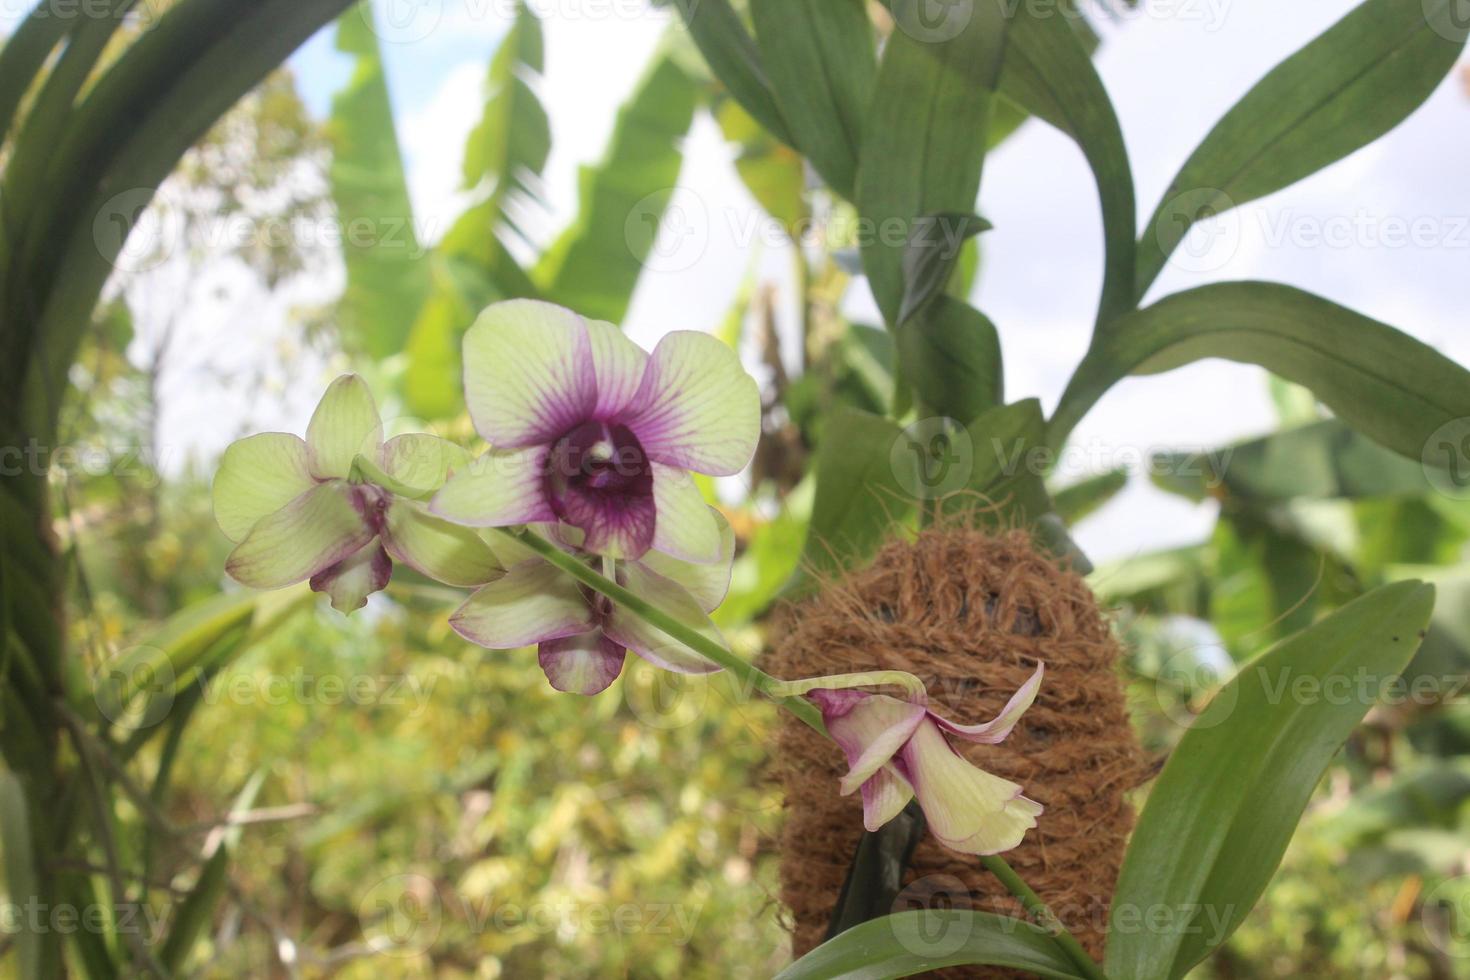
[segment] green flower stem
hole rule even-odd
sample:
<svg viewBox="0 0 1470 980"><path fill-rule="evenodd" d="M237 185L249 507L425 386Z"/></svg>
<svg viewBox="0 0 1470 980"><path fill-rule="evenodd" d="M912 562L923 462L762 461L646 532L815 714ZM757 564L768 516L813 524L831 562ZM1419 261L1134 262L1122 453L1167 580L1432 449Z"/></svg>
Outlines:
<svg viewBox="0 0 1470 980"><path fill-rule="evenodd" d="M816 708L800 697L782 696L781 689L782 682L754 666L686 624L663 612L647 601L534 533L494 529L499 533L521 544L595 591L611 599L692 650L730 672L748 689L754 689L769 697L818 732L825 735L825 727Z"/></svg>
<svg viewBox="0 0 1470 980"><path fill-rule="evenodd" d="M827 734L819 712L802 697L784 695L793 685L765 673L694 629L658 609L647 601L534 533L494 529L498 533L523 545L590 588L616 602L676 640L735 675L744 684L766 695L821 734ZM980 860L1051 934L1088 980L1109 980L1104 973L1034 891L1028 887L1002 857L986 856ZM895 678L882 673L880 683L896 683Z"/></svg>
<svg viewBox="0 0 1470 980"><path fill-rule="evenodd" d="M1003 883L1010 892L1021 901L1023 907L1048 932L1088 980L1108 980L1105 973L1036 893L1026 884L1001 856L997 855L981 856L981 863Z"/></svg>

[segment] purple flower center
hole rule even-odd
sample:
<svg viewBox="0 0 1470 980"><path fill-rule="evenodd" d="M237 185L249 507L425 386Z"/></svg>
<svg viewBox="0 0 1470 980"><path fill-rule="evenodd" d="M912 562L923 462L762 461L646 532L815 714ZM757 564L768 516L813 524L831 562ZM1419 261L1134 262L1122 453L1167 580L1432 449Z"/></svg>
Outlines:
<svg viewBox="0 0 1470 980"><path fill-rule="evenodd" d="M582 423L560 438L553 446L547 461L545 487L552 509L560 519L585 531L589 550L599 551L616 539L624 541L623 550L641 554L653 533L653 481L651 467L641 444L628 426L597 420Z"/></svg>

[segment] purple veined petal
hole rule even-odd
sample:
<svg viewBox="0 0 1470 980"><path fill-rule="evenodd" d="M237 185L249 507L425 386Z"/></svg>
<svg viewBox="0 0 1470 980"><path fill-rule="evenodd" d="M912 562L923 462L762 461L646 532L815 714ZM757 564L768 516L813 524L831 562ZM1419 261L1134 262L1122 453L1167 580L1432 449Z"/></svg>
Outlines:
<svg viewBox="0 0 1470 980"><path fill-rule="evenodd" d="M544 445L515 450L487 452L464 469L454 473L429 502L429 512L450 522L475 527L506 526L530 523L554 522L557 518L546 493L545 483L548 449Z"/></svg>
<svg viewBox="0 0 1470 980"><path fill-rule="evenodd" d="M658 667L678 673L696 674L716 672L721 668L622 607L615 604L603 627L608 638ZM720 633L691 595L679 585L634 562L622 566L621 578L624 586L656 607L717 643L724 643Z"/></svg>
<svg viewBox="0 0 1470 980"><path fill-rule="evenodd" d="M504 576L478 589L450 618L450 626L461 636L473 644L492 649L514 649L589 631L595 624L594 610L574 579L538 557L509 568Z"/></svg>
<svg viewBox="0 0 1470 980"><path fill-rule="evenodd" d="M359 454L374 460L378 458L382 444L382 423L372 394L365 382L356 374L345 374L333 381L321 399L309 423L306 436L312 473L319 479L345 479L349 476L354 459Z"/></svg>
<svg viewBox="0 0 1470 980"><path fill-rule="evenodd" d="M548 303L530 300L511 300L488 306L465 334L463 345L465 400L477 431L495 448L505 450L550 443L591 417L597 402L597 384L588 330L582 318L570 310Z"/></svg>
<svg viewBox="0 0 1470 980"><path fill-rule="evenodd" d="M407 433L388 439L382 447L379 461L383 470L397 481L424 492L434 491L442 487L450 474L468 469L473 461L471 454L461 446L429 433Z"/></svg>
<svg viewBox="0 0 1470 980"><path fill-rule="evenodd" d="M543 642L539 645L538 660L551 686L560 692L591 696L602 692L616 680L623 668L626 653L624 649L611 641L598 629L589 632Z"/></svg>
<svg viewBox="0 0 1470 980"><path fill-rule="evenodd" d="M395 498L389 505L381 536L383 545L394 559L439 582L453 586L478 586L497 578L504 569L493 552L474 530L434 517L418 502Z"/></svg>
<svg viewBox="0 0 1470 980"><path fill-rule="evenodd" d="M714 508L708 508L721 531L720 559L712 563L691 563L674 558L655 549L648 552L638 561L651 571L684 587L705 612L712 612L722 603L728 592L734 559L735 539L733 528L720 512Z"/></svg>
<svg viewBox="0 0 1470 980"><path fill-rule="evenodd" d="M574 429L554 445L546 461L546 494L553 512L562 522L580 529L584 536L580 547L595 554L622 559L637 559L650 549L655 534L656 510L652 475L642 449L626 427L590 420Z"/></svg>
<svg viewBox="0 0 1470 980"><path fill-rule="evenodd" d="M993 854L1014 848L1035 824L1040 806L1022 797L1022 786L977 768L958 754L934 722L926 720L903 747L895 765L911 786L937 839L950 848L976 854Z"/></svg>
<svg viewBox="0 0 1470 980"><path fill-rule="evenodd" d="M913 790L893 765L885 764L873 773L861 786L865 830L876 831L900 813L913 797Z"/></svg>
<svg viewBox="0 0 1470 980"><path fill-rule="evenodd" d="M377 544L371 544L310 578L310 589L325 593L330 597L332 607L345 615L365 606L369 595L385 588L391 579L392 563L383 547Z"/></svg>
<svg viewBox="0 0 1470 980"><path fill-rule="evenodd" d="M655 550L690 563L715 563L721 559L722 530L703 495L687 471L657 463L651 463L652 484L656 518L651 547Z"/></svg>
<svg viewBox="0 0 1470 980"><path fill-rule="evenodd" d="M962 725L933 714L931 716L936 724L946 732L964 740L984 744L996 744L1004 740L1009 735L1024 713L1029 709L1038 693L1044 675L1044 664L1039 663L1031 676L1013 695L997 716L991 721L974 725Z"/></svg>
<svg viewBox="0 0 1470 980"><path fill-rule="evenodd" d="M592 417L603 420L614 419L625 410L639 389L648 359L648 354L630 339L615 325L604 321L586 320L597 388L597 399Z"/></svg>
<svg viewBox="0 0 1470 980"><path fill-rule="evenodd" d="M232 541L242 542L258 521L283 507L317 484L310 471L310 454L305 441L292 434L269 432L251 436L232 443L224 453L212 485L214 513L219 526Z"/></svg>
<svg viewBox="0 0 1470 980"><path fill-rule="evenodd" d="M760 434L760 396L755 380L744 370L735 352L716 338L692 331L676 331L665 336L653 350L640 387L621 420L632 429L653 461L695 472L718 476L738 474L750 461Z"/></svg>
<svg viewBox="0 0 1470 980"><path fill-rule="evenodd" d="M281 588L307 579L355 553L375 537L375 531L359 508L356 489L338 480L317 485L279 510L256 523L245 539L236 547L227 560L225 571L243 585L263 589Z"/></svg>
<svg viewBox="0 0 1470 980"><path fill-rule="evenodd" d="M923 722L927 713L923 706L886 696L854 691L815 690L808 696L820 709L829 734L843 751L849 763L849 771L840 782L840 793L850 795L899 752Z"/></svg>

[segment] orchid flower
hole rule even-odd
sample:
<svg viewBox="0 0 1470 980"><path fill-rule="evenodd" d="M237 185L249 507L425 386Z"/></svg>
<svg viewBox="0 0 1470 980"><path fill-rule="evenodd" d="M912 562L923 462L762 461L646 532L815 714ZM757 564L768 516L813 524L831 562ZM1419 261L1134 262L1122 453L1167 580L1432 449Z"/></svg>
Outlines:
<svg viewBox="0 0 1470 980"><path fill-rule="evenodd" d="M478 586L501 574L501 566L488 546L472 531L432 516L415 497L426 497L442 485L450 472L470 463L465 450L428 434L400 435L383 442L382 423L370 391L360 378L349 373L332 382L311 418L305 439L279 432L262 433L234 442L225 452L213 485L214 512L222 531L237 544L226 565L227 572L243 585L263 589L281 588L309 578L311 589L328 594L335 609L348 613L364 606L368 595L387 586L395 559L447 585Z"/></svg>
<svg viewBox="0 0 1470 980"><path fill-rule="evenodd" d="M759 390L730 348L711 336L683 330L666 335L648 355L610 323L584 319L568 309L538 301L514 300L490 305L464 335L465 400L476 428L493 449L469 468L455 474L429 504L433 513L466 526L485 527L559 522L578 530L585 552L632 561L654 550L694 564L721 561L721 531L689 473L723 476L739 473L752 457L760 431Z"/></svg>
<svg viewBox="0 0 1470 980"><path fill-rule="evenodd" d="M657 666L674 672L696 674L717 671L719 667L662 633L659 629L577 582L570 575L527 550L528 558L512 563L504 576L480 588L451 616L450 626L468 641L491 649L512 649L538 644L538 660L551 685L559 691L589 695L602 692L619 676L628 650ZM720 536L720 557L715 563L691 564L651 550L639 561L599 560L604 573L651 603L718 642L721 636L707 615L721 603L729 587L735 535L723 517L710 508Z"/></svg>
<svg viewBox="0 0 1470 980"><path fill-rule="evenodd" d="M824 678L800 683L811 691L807 696L821 710L827 730L845 754L850 768L839 787L844 796L861 789L865 828L873 832L898 814L916 796L931 830L942 844L958 852L979 855L997 854L1016 847L1042 812L1042 806L1023 796L1021 786L973 766L956 751L949 738L992 745L1004 740L1036 697L1044 673L1041 665L991 722L967 726L942 718L923 703L848 689L821 688Z"/></svg>

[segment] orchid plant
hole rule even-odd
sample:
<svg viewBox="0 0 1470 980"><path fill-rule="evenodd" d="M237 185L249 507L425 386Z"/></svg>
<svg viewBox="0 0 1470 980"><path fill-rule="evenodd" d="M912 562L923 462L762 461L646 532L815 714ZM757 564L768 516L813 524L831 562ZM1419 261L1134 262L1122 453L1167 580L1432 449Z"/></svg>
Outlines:
<svg viewBox="0 0 1470 980"><path fill-rule="evenodd" d="M691 475L733 476L748 466L760 434L758 386L731 349L710 335L670 332L647 354L614 326L543 301L511 300L487 307L463 338L465 397L475 428L490 447L479 456L429 433L385 435L375 403L362 378L346 374L331 384L301 438L285 433L258 433L228 447L214 482L215 516L236 544L225 570L243 585L270 590L306 581L345 614L388 585L396 561L444 585L476 589L449 619L456 633L491 650L537 646L539 663L552 688L595 696L619 678L628 651L665 670L695 675L729 668L835 740L850 762L841 792L861 791L866 829L877 831L916 797L938 841L955 851L989 858L1016 847L1043 811L1018 785L972 766L953 749L950 738L993 744L1004 740L1036 697L1045 671L1041 664L995 719L976 725L959 725L931 711L922 682L903 672L873 672L784 682L764 674L730 652L709 616L728 591L734 552L734 532ZM902 698L861 689L900 687Z"/></svg>

